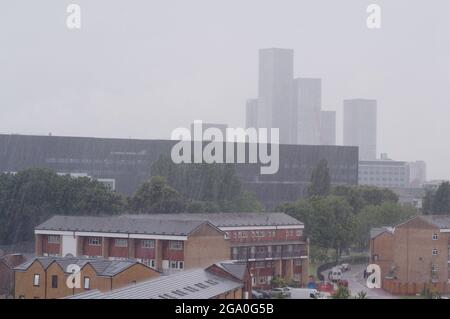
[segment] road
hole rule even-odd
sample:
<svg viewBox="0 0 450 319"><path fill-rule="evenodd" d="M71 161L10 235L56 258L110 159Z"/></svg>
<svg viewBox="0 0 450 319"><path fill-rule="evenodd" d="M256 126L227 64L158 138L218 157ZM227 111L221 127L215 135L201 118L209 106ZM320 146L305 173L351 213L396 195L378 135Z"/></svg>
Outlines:
<svg viewBox="0 0 450 319"><path fill-rule="evenodd" d="M342 278L348 281L348 287L352 295L355 296L358 292L362 291L366 292L368 299L396 299L397 297L387 292L380 288L375 288L371 289L366 287L365 280L363 277L363 273L366 266L364 265L351 265L352 267L351 271L344 272ZM328 278L328 274L329 270L323 271L324 278Z"/></svg>

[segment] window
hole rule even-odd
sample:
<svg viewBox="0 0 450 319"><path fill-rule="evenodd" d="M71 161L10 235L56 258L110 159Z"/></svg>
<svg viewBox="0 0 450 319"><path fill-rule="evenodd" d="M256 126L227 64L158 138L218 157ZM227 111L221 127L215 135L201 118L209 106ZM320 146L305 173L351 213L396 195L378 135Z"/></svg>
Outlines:
<svg viewBox="0 0 450 319"><path fill-rule="evenodd" d="M432 235L432 240L438 240L438 236L436 233Z"/></svg>
<svg viewBox="0 0 450 319"><path fill-rule="evenodd" d="M183 248L183 242L181 241L170 241L169 244L169 249L174 250L182 250Z"/></svg>
<svg viewBox="0 0 450 319"><path fill-rule="evenodd" d="M115 239L115 246L118 247L128 247L128 240L126 239Z"/></svg>
<svg viewBox="0 0 450 319"><path fill-rule="evenodd" d="M56 289L57 287L58 289L58 276L56 275L52 275L51 278L52 288Z"/></svg>
<svg viewBox="0 0 450 319"><path fill-rule="evenodd" d="M296 232L296 236L299 237L302 235L302 231L301 230L297 230Z"/></svg>
<svg viewBox="0 0 450 319"><path fill-rule="evenodd" d="M252 233L252 237L259 238L263 238L265 236L265 232L263 231L253 231Z"/></svg>
<svg viewBox="0 0 450 319"><path fill-rule="evenodd" d="M100 246L101 244L101 238L99 237L89 237L88 240L88 244L94 246Z"/></svg>
<svg viewBox="0 0 450 319"><path fill-rule="evenodd" d="M143 240L142 243L142 248L154 248L155 246L155 241L153 240Z"/></svg>
<svg viewBox="0 0 450 319"><path fill-rule="evenodd" d="M84 281L83 285L84 289L88 290L89 288L90 290L90 277L84 277Z"/></svg>
<svg viewBox="0 0 450 319"><path fill-rule="evenodd" d="M180 270L184 268L184 262L182 261L170 261L169 265L170 269L176 269Z"/></svg>
<svg viewBox="0 0 450 319"><path fill-rule="evenodd" d="M294 259L294 266L301 266L302 264L302 260L300 259Z"/></svg>
<svg viewBox="0 0 450 319"><path fill-rule="evenodd" d="M432 255L434 256L438 255L438 251L435 247L432 251Z"/></svg>
<svg viewBox="0 0 450 319"><path fill-rule="evenodd" d="M40 287L40 274L35 274L33 280L33 285L38 287L39 285Z"/></svg>
<svg viewBox="0 0 450 319"><path fill-rule="evenodd" d="M155 260L153 259L141 259L141 263L149 267L154 268L155 268Z"/></svg>
<svg viewBox="0 0 450 319"><path fill-rule="evenodd" d="M256 262L255 264L255 268L265 268L265 262L263 261L259 262Z"/></svg>
<svg viewBox="0 0 450 319"><path fill-rule="evenodd" d="M47 239L48 239L48 243L51 244L59 244L60 240L60 237L55 235L49 235Z"/></svg>

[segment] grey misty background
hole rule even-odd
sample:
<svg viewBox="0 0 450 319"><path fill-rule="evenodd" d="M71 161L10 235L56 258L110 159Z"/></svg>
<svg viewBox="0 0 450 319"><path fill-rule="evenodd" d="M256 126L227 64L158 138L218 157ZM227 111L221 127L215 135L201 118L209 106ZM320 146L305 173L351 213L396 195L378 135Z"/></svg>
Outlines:
<svg viewBox="0 0 450 319"><path fill-rule="evenodd" d="M378 153L386 151L392 159L403 160L423 159L428 163L428 178L450 178L450 152L447 141L450 131L450 107L449 86L450 80L449 1L445 0L342 0L275 1L245 0L209 1L205 0L173 1L78 0L64 1L58 0L22 1L2 1L0 8L0 133L44 134L105 137L168 138L175 127L188 127L195 118L242 128L245 124L245 101L257 95L258 75L258 52L260 48L277 47L294 49L294 77L322 77L322 109L337 111L337 143L342 145L342 102L348 98L372 98L378 100ZM82 9L82 29L69 31L65 26L66 8L69 3L78 3ZM382 6L382 30L369 30L366 26L366 8L371 2Z"/></svg>

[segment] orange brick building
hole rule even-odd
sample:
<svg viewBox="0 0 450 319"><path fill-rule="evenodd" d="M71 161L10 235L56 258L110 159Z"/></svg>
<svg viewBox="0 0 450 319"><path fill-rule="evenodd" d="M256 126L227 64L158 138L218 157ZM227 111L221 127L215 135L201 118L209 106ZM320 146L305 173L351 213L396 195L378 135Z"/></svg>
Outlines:
<svg viewBox="0 0 450 319"><path fill-rule="evenodd" d="M153 269L135 261L129 260L120 261L103 259L92 259L69 257L37 257L26 262L18 266L14 269L15 295L15 299L55 299L77 294L92 290L107 291L119 288L128 285L137 283L152 278L159 277L160 273ZM78 278L74 281L69 278L76 267L79 271Z"/></svg>
<svg viewBox="0 0 450 319"><path fill-rule="evenodd" d="M115 217L55 216L35 228L36 244L36 256L64 256L68 254L93 258L105 258L118 260L125 259L134 259L156 270L166 273L199 267L204 267L218 261L229 260L229 241L225 239L225 233L207 221L187 221L181 220L151 219L140 216L129 215Z"/></svg>
<svg viewBox="0 0 450 319"><path fill-rule="evenodd" d="M450 216L427 215L415 217L391 229L387 229L373 233L370 240L371 262L379 265L381 269L382 287L391 293L404 295L421 293L425 289L431 289L445 294L450 292Z"/></svg>
<svg viewBox="0 0 450 319"><path fill-rule="evenodd" d="M230 261L219 262L206 268L198 268L175 273L146 281L107 292L102 292L97 290L68 297L67 299L248 299L252 297L251 290L251 276L246 263Z"/></svg>

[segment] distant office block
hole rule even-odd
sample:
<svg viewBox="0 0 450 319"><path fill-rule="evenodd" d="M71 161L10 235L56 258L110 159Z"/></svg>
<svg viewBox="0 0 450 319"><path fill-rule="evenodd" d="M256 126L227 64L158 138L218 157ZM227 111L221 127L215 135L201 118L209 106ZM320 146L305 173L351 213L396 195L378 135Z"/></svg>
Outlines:
<svg viewBox="0 0 450 319"><path fill-rule="evenodd" d="M426 163L423 161L416 161L414 162L410 162L409 164L410 178L411 186L415 186L417 187L422 185L426 182L427 178L426 167Z"/></svg>
<svg viewBox="0 0 450 319"><path fill-rule="evenodd" d="M258 100L256 99L249 99L246 104L246 128L258 128Z"/></svg>
<svg viewBox="0 0 450 319"><path fill-rule="evenodd" d="M349 100L344 100L344 146L359 146L359 158L362 160L372 160L376 159L377 147L377 100L361 99L353 99Z"/></svg>
<svg viewBox="0 0 450 319"><path fill-rule="evenodd" d="M321 99L321 79L305 78L299 78L294 80L294 101L297 112L297 140L299 144L310 145L319 145L321 140L320 135L320 125Z"/></svg>
<svg viewBox="0 0 450 319"><path fill-rule="evenodd" d="M293 104L293 50L287 49L269 48L271 49L263 49L259 51L259 81L258 126L262 128L279 128L280 134L280 143L287 144L294 144L296 141L296 116Z"/></svg>
<svg viewBox="0 0 450 319"><path fill-rule="evenodd" d="M336 145L336 112L334 111L321 111L320 114L320 144L323 145Z"/></svg>

